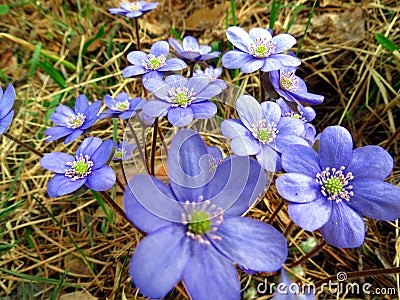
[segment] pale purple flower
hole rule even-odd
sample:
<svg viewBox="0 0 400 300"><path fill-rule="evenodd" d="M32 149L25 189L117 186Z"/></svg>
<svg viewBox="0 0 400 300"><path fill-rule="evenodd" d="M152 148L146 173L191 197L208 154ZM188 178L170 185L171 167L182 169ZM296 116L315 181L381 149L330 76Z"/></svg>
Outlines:
<svg viewBox="0 0 400 300"><path fill-rule="evenodd" d="M51 114L50 118L57 126L49 128L43 133L52 136L46 140L48 142L65 137L64 143L66 144L73 141L81 135L95 123L98 118L97 115L101 107L101 101L97 100L90 105L85 95L81 94L76 99L74 110L65 105L60 105L56 107L56 112Z"/></svg>
<svg viewBox="0 0 400 300"><path fill-rule="evenodd" d="M276 183L277 189L281 196L290 201L288 211L292 220L302 228L309 231L320 230L327 243L340 248L351 248L358 247L363 244L365 236L365 226L362 216L380 220L394 220L400 217L400 188L384 181L393 168L393 159L383 148L376 146L366 146L353 150L353 142L350 134L345 128L338 126L327 127L320 135L319 154L311 148L300 145L292 145L286 148L282 155L282 166L287 173L279 176Z"/></svg>
<svg viewBox="0 0 400 300"><path fill-rule="evenodd" d="M148 79L143 83L144 87L154 95L156 99L147 101L142 109L145 114L153 117L166 116L172 125L181 126L185 126L192 122L194 118L201 119L206 119L211 118L217 113L217 106L212 102L209 99L221 93L221 89L214 85L210 85L210 79L205 76L199 76L188 79L179 75L169 75L164 81L159 79L153 78Z"/></svg>
<svg viewBox="0 0 400 300"><path fill-rule="evenodd" d="M249 155L256 155L257 160L265 170L272 172L277 172L282 169L280 156L282 152L288 145L295 144L307 145L307 143L302 137L304 133L304 124L298 119L281 117L281 110L278 104L270 101L259 103L252 96L244 95L238 98L236 102L236 107L240 120L232 119L223 121L221 125L222 132L225 137L232 139L231 144L231 148L235 154L242 156Z"/></svg>
<svg viewBox="0 0 400 300"><path fill-rule="evenodd" d="M47 192L50 197L56 197L65 195L74 192L83 186L96 191L103 191L107 190L113 186L116 180L115 174L112 168L106 165L109 160L112 153L113 144L111 140L107 140L103 142L100 138L94 137L84 139L77 151L75 157L66 153L60 152L56 152L47 154L39 161L42 167L56 174L48 183Z"/></svg>
<svg viewBox="0 0 400 300"><path fill-rule="evenodd" d="M288 34L280 34L273 37L269 31L269 30L262 28L251 28L248 34L244 29L234 26L229 28L226 33L229 41L238 49L228 51L222 58L222 62L223 66L229 69L234 69L239 68L244 73L251 73L259 70L264 72L268 72L288 66L296 66L300 65L301 61L294 57L281 53L289 49L296 43L296 39L292 36Z"/></svg>
<svg viewBox="0 0 400 300"><path fill-rule="evenodd" d="M210 66L203 71L201 70L195 70L195 72L194 76L208 76L206 77L210 78L210 85L215 85L222 89L222 90L227 88L227 85L225 81L221 79L217 79L221 76L222 72L222 68L214 68L211 66Z"/></svg>
<svg viewBox="0 0 400 300"><path fill-rule="evenodd" d="M301 120L304 124L305 130L303 138L308 142L309 146L313 145L316 139L315 134L316 136L316 130L314 126L310 122L315 118L316 114L314 109L310 107L305 107L298 103L297 104L297 111L293 110L289 106L286 101L280 98L275 101L280 106L282 113L282 117L290 117L295 118Z"/></svg>
<svg viewBox="0 0 400 300"><path fill-rule="evenodd" d="M150 175L136 175L130 181L124 193L124 205L127 216L138 228L148 234L138 245L132 257L129 268L132 281L142 294L150 298L162 298L182 279L191 299L210 299L210 295L218 295L218 299L240 300L240 283L236 269L232 262L256 271L269 272L280 269L287 256L287 244L282 234L268 224L249 218L241 217L254 203L259 194L263 192L266 182L266 176L258 163L248 157L228 157L215 168L210 170L209 165L210 155L206 145L197 132L183 129L179 131L172 140L168 157L168 167L169 185Z"/></svg>
<svg viewBox="0 0 400 300"><path fill-rule="evenodd" d="M188 61L203 61L213 59L219 57L221 52L217 51L211 52L212 48L207 45L199 45L198 41L193 36L187 36L183 38L182 43L174 38L169 38L169 43L174 50L176 51L178 56Z"/></svg>
<svg viewBox="0 0 400 300"><path fill-rule="evenodd" d="M105 103L109 109L104 111L100 114L99 119L108 118L114 118L127 119L136 115L136 110L138 106L143 100L143 98L130 98L127 92L121 92L114 98L108 94L105 95L104 100Z"/></svg>
<svg viewBox="0 0 400 300"><path fill-rule="evenodd" d="M114 142L113 145L115 149L114 155L112 159L114 161L119 161L126 160L132 157L132 153L137 147L137 145L135 144L130 144L129 142L125 141L124 141L119 144L118 144Z"/></svg>
<svg viewBox="0 0 400 300"><path fill-rule="evenodd" d="M286 271L282 268L277 290L275 294L272 299L275 300L312 300L316 299L314 293L317 291L313 291L311 285L302 285L291 281L288 277Z"/></svg>
<svg viewBox="0 0 400 300"><path fill-rule="evenodd" d="M316 94L309 93L306 85L304 81L299 77L295 73L298 67L283 67L278 70L271 71L269 74L269 78L272 85L275 91L282 97L289 101L298 103L302 102L306 102L312 104L321 104L324 100L324 96ZM295 55L291 53L287 54L292 57L295 57Z"/></svg>
<svg viewBox="0 0 400 300"><path fill-rule="evenodd" d="M169 52L169 44L165 41L158 41L153 44L150 50L150 54L140 51L133 51L128 54L127 59L132 65L125 68L122 72L122 76L125 78L135 76L142 76L143 80L150 78L155 78L162 79L164 72L179 71L187 67L186 63L182 60L177 58L171 58L167 59Z"/></svg>
<svg viewBox="0 0 400 300"><path fill-rule="evenodd" d="M10 83L5 90L3 94L3 90L0 86L0 135L7 131L13 119L14 113L13 107L16 95L15 92L14 88Z"/></svg>
<svg viewBox="0 0 400 300"><path fill-rule="evenodd" d="M135 2L120 2L120 7L118 8L110 8L109 11L112 14L114 14L127 17L128 18L135 18L139 17L148 12L154 9L158 6L159 3L157 2L133 1Z"/></svg>

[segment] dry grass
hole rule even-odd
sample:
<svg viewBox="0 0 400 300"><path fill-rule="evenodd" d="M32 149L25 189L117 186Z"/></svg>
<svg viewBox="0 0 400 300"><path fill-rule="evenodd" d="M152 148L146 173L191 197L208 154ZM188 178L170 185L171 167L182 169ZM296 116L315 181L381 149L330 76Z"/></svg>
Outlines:
<svg viewBox="0 0 400 300"><path fill-rule="evenodd" d="M0 226L4 232L0 245L16 243L15 247L0 257L0 298L5 299L24 299L23 295L34 295L31 299L47 299L54 293L55 285L24 279L20 274L58 280L67 269L65 283L81 288L65 287L60 289L59 296L81 289L87 294L81 299L91 299L89 295L102 299L142 299L131 284L127 269L130 256L142 235L117 215L113 223L108 222L98 203L90 193L76 197L46 198L46 186L51 174L40 167L38 157L2 136L0 140L0 199L4 203L14 179L18 176L8 201L11 204L23 199L25 203ZM8 1L12 6L9 14L0 18L0 67L8 79L16 88L20 109L9 132L44 153L55 151L74 152L78 145L78 141L68 145L44 142L43 131L50 125L49 110L59 103L71 103L79 93L85 94L90 101L103 98L104 94L127 91L133 96L145 96L138 79L122 80L121 71L127 64L126 54L133 49L135 38L131 23L125 19L109 15L106 8L117 6L118 1L53 1ZM299 54L303 61L299 73L306 79L310 91L326 95L324 104L316 107L317 117L314 123L320 131L327 126L337 124L347 127L351 132L357 147L369 144L384 146L399 126L400 61L377 43L374 36L376 32L384 34L400 46L399 21L400 6L397 0L341 1L321 1L316 8ZM367 240L361 249L344 250L326 246L314 257L303 262L297 270L296 277L303 282L317 282L341 271L348 272L399 266L400 249L394 247L399 238L398 223L367 220ZM168 27L172 25L178 32L198 37L203 43L222 41L226 50L225 17L230 2L198 0L189 2L180 0L160 0L160 8L139 20L142 31L142 47L148 49L154 41L167 39L170 35ZM290 31L299 41L303 35L311 9L312 1L284 1L275 28L277 32L285 30L300 4L299 12ZM238 24L246 28L258 26L268 27L270 7L260 5L258 1L236 1ZM67 87L62 89L40 66L30 77L31 58L38 43L47 54L56 58L52 63L66 81ZM290 251L287 266L304 256L299 245L312 236L320 243L321 234L305 232L296 226L287 232ZM282 200L272 185L258 206L249 213L251 217L264 221L269 219ZM242 287L247 293L266 277L271 282L276 274L257 274L252 276L240 272ZM400 181L399 141L395 139L388 149L394 158L396 167L388 180L397 185ZM372 283L374 287L396 287L396 274L356 279ZM97 123L91 134L107 139L113 136L111 120ZM243 88L258 96L258 77L239 74L233 81L243 79ZM290 222L285 205L272 222L274 227L285 232ZM105 27L105 36L90 46L86 54L82 55L84 44L99 32L102 23ZM168 299L188 299L182 284L169 294ZM352 298L348 295L324 293L321 298ZM118 136L122 139L124 123L118 122ZM65 66L64 61L71 62L75 69ZM121 201L121 193L116 193L116 199ZM230 79L229 71L224 75Z"/></svg>

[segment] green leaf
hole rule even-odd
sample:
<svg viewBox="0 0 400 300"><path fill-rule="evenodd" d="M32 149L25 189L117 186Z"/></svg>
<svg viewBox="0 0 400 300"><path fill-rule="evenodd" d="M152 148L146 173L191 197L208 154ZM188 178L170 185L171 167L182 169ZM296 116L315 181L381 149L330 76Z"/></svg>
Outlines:
<svg viewBox="0 0 400 300"><path fill-rule="evenodd" d="M0 15L4 15L8 14L9 10L10 10L10 6L8 5L0 5Z"/></svg>
<svg viewBox="0 0 400 300"><path fill-rule="evenodd" d="M175 29L171 26L169 26L169 28L173 36L177 39L181 41L183 41L183 39Z"/></svg>
<svg viewBox="0 0 400 300"><path fill-rule="evenodd" d="M377 33L375 35L376 40L382 45L382 47L392 52L396 50L400 50L400 49L393 41L383 35L384 34Z"/></svg>

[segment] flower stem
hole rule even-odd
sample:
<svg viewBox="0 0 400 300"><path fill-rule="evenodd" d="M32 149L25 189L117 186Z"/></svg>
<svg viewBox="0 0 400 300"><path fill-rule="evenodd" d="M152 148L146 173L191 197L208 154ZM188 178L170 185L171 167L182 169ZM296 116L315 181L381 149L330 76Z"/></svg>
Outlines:
<svg viewBox="0 0 400 300"><path fill-rule="evenodd" d="M155 175L155 165L156 147L157 141L158 123L158 116L155 120L153 128L152 146L151 149L151 158L150 165L151 175Z"/></svg>
<svg viewBox="0 0 400 300"><path fill-rule="evenodd" d="M400 126L392 136L386 143L383 147L386 151L390 146L396 139L400 134Z"/></svg>
<svg viewBox="0 0 400 300"><path fill-rule="evenodd" d="M99 193L105 202L111 207L121 216L124 218L134 226L134 225L127 217L125 213L121 207L104 191L99 191Z"/></svg>
<svg viewBox="0 0 400 300"><path fill-rule="evenodd" d="M290 221L290 222L287 227L284 233L283 234L285 238L288 238L291 234L294 228L295 224L293 221Z"/></svg>
<svg viewBox="0 0 400 300"><path fill-rule="evenodd" d="M285 202L283 201L281 201L281 202L275 210L267 222L269 224L271 224L274 220L275 218L283 207L284 207Z"/></svg>
<svg viewBox="0 0 400 300"><path fill-rule="evenodd" d="M116 177L116 181L117 185L122 189L123 192L125 189L125 187L118 177Z"/></svg>
<svg viewBox="0 0 400 300"><path fill-rule="evenodd" d="M260 103L265 101L266 95L266 93L262 83L262 77L264 73L265 72L259 71L260 88Z"/></svg>
<svg viewBox="0 0 400 300"><path fill-rule="evenodd" d="M45 156L40 152L35 149L31 146L26 143L21 141L15 137L10 135L6 132L5 131L4 136L5 136L11 140L15 142L28 150L34 153L40 157L41 157Z"/></svg>
<svg viewBox="0 0 400 300"><path fill-rule="evenodd" d="M137 146L138 151L142 161L148 173L150 173L148 163L143 153L143 150L140 143L135 131L135 130L132 126L130 122L128 122L128 126L135 140L135 142Z"/></svg>
<svg viewBox="0 0 400 300"><path fill-rule="evenodd" d="M135 28L136 38L136 42L137 46L136 44L137 51L141 51L141 46L139 32L139 26L138 19L136 18L134 18Z"/></svg>
<svg viewBox="0 0 400 300"><path fill-rule="evenodd" d="M326 241L324 240L322 240L318 245L314 247L311 251L290 265L288 266L291 268L292 268L306 261L310 258L311 258L315 255L327 245Z"/></svg>

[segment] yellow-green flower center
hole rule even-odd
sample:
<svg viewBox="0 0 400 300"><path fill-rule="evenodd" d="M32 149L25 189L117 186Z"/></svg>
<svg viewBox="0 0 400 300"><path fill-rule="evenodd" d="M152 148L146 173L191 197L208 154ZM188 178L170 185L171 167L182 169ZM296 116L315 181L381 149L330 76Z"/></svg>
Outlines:
<svg viewBox="0 0 400 300"><path fill-rule="evenodd" d="M128 3L130 4L126 5L126 9L130 11L137 11L141 9L142 7L140 3Z"/></svg>
<svg viewBox="0 0 400 300"><path fill-rule="evenodd" d="M189 230L195 234L202 235L205 233L209 232L211 228L211 223L210 218L207 212L199 210L197 210L191 213L191 220L189 224L188 225L188 230Z"/></svg>
<svg viewBox="0 0 400 300"><path fill-rule="evenodd" d="M338 171L336 168L327 168L321 172L316 174L316 182L320 184L321 188L321 193L329 200L334 201L337 203L341 202L342 200L349 201L354 194L352 185L349 185L349 182L355 178L350 171L346 175L342 174L346 167L342 166Z"/></svg>
<svg viewBox="0 0 400 300"><path fill-rule="evenodd" d="M326 190L329 194L339 193L339 192L343 191L343 185L341 181L338 177L331 177L325 182L325 186Z"/></svg>
<svg viewBox="0 0 400 300"><path fill-rule="evenodd" d="M66 126L69 128L77 129L77 128L81 127L84 122L86 118L86 116L80 113L79 113L75 115L70 115L66 120Z"/></svg>
<svg viewBox="0 0 400 300"><path fill-rule="evenodd" d="M76 163L73 167L73 168L78 175L82 175L86 173L88 169L87 163L83 162L80 161Z"/></svg>
<svg viewBox="0 0 400 300"><path fill-rule="evenodd" d="M87 155L82 155L81 153L80 157L76 156L76 160L75 160L71 162L66 162L66 165L70 167L70 169L66 169L65 172L65 176L71 178L71 181L75 181L79 179L83 178L87 176L92 172L92 168L95 164L89 159L91 158Z"/></svg>
<svg viewBox="0 0 400 300"><path fill-rule="evenodd" d="M273 44L273 43L272 39L268 40L266 39L268 38L256 38L255 41L248 46L248 50L250 54L257 58L266 58L273 54L276 48Z"/></svg>
<svg viewBox="0 0 400 300"><path fill-rule="evenodd" d="M130 105L129 100L124 100L126 101L119 101L114 105L110 108L117 111L123 112L129 109L130 107Z"/></svg>
<svg viewBox="0 0 400 300"><path fill-rule="evenodd" d="M277 124L273 123L275 122L269 123L265 120L267 119L263 119L259 124L254 123L253 125L252 123L252 128L250 129L254 138L256 138L260 143L264 144L268 144L274 141L274 140L279 132L277 128Z"/></svg>
<svg viewBox="0 0 400 300"><path fill-rule="evenodd" d="M142 60L143 67L147 69L148 70L156 70L166 65L166 59L164 55L162 54L157 57L156 56L152 54L148 54L146 60Z"/></svg>
<svg viewBox="0 0 400 300"><path fill-rule="evenodd" d="M258 140L262 142L265 141L269 140L270 138L270 134L266 129L262 129L258 132L257 136Z"/></svg>
<svg viewBox="0 0 400 300"><path fill-rule="evenodd" d="M179 92L175 97L175 103L179 105L180 106L185 106L188 102L189 98L187 94L184 92Z"/></svg>
<svg viewBox="0 0 400 300"><path fill-rule="evenodd" d="M285 72L281 71L280 74L280 83L279 81L280 87L281 89L286 90L292 92L296 92L298 87L299 83L298 77L293 73L295 72Z"/></svg>

